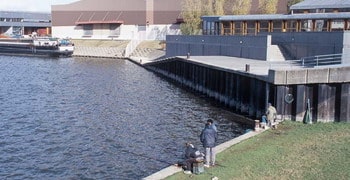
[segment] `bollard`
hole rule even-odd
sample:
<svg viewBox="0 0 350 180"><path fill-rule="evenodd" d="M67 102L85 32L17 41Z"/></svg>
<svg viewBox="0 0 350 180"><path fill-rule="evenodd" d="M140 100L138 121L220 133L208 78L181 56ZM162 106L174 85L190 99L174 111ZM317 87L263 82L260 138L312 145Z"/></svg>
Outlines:
<svg viewBox="0 0 350 180"><path fill-rule="evenodd" d="M250 65L248 64L246 64L245 69L246 72L249 72L250 70Z"/></svg>
<svg viewBox="0 0 350 180"><path fill-rule="evenodd" d="M255 120L255 126L254 130L256 131L260 130L260 120Z"/></svg>

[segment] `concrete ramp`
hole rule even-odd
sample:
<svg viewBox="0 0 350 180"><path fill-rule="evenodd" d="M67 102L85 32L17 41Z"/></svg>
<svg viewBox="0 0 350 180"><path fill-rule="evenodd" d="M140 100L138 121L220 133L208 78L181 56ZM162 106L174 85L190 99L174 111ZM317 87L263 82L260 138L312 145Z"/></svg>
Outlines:
<svg viewBox="0 0 350 180"><path fill-rule="evenodd" d="M268 47L267 58L266 60L269 61L277 62L278 60L278 62L285 61L285 58L279 46L277 45L271 45Z"/></svg>

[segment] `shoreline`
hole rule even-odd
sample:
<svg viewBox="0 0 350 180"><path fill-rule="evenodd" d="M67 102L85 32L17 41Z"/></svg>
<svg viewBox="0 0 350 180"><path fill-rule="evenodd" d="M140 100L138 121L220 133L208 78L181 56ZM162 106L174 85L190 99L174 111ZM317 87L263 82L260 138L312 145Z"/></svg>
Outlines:
<svg viewBox="0 0 350 180"><path fill-rule="evenodd" d="M236 144L240 143L240 142L255 136L267 130L268 128L266 129L261 129L253 130L235 138L218 145L214 148L218 154L230 147ZM142 179L145 180L158 180L163 179L170 176L180 172L183 171L182 168L174 165L172 165L158 171Z"/></svg>
<svg viewBox="0 0 350 180"><path fill-rule="evenodd" d="M75 45L75 49L72 57L79 57L102 58L125 59L131 60L140 64L150 62L156 59L159 59L165 56L165 52L164 48L160 42L161 41L146 40L141 42L129 56L125 56L125 52L130 41L126 41L98 40L72 40Z"/></svg>

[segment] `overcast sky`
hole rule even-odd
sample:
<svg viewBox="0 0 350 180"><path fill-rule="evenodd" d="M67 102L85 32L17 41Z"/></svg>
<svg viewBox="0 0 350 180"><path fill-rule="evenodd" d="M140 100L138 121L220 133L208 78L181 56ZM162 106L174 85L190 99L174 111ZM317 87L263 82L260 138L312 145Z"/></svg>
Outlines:
<svg viewBox="0 0 350 180"><path fill-rule="evenodd" d="M66 4L73 2L80 1L78 0L0 0L0 11L22 11L41 12L51 12L51 5Z"/></svg>

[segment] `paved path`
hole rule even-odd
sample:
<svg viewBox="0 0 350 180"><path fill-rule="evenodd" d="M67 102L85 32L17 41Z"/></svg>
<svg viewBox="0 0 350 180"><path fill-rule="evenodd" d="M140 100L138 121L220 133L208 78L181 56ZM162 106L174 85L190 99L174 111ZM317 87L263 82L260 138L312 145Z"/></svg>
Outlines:
<svg viewBox="0 0 350 180"><path fill-rule="evenodd" d="M293 61L269 61L257 60L242 58L235 57L221 56L194 56L187 59L195 62L196 62L214 66L219 67L225 69L234 70L240 72L247 72L246 69L247 64L249 67L249 73L250 73L261 76L266 76L268 75L268 71L269 69L273 69L277 70L279 69L290 70L295 69L299 69L303 68L298 64L297 64ZM186 59L188 58L184 56L178 56L181 58Z"/></svg>

